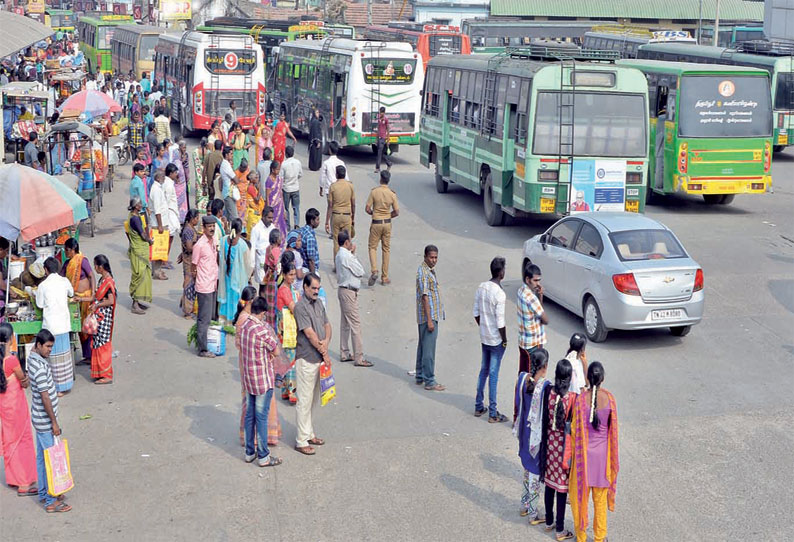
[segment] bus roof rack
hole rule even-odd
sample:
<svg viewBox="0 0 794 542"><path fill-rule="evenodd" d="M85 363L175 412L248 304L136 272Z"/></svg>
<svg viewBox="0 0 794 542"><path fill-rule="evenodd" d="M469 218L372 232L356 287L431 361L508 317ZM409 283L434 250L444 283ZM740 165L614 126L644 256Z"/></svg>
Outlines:
<svg viewBox="0 0 794 542"><path fill-rule="evenodd" d="M751 40L742 42L736 46L737 51L747 53L774 56L789 56L794 55L794 40Z"/></svg>
<svg viewBox="0 0 794 542"><path fill-rule="evenodd" d="M588 60L614 62L620 58L620 52L609 50L585 49L577 46L562 44L544 45L530 44L529 46L516 48L505 48L505 55L511 58L546 60Z"/></svg>

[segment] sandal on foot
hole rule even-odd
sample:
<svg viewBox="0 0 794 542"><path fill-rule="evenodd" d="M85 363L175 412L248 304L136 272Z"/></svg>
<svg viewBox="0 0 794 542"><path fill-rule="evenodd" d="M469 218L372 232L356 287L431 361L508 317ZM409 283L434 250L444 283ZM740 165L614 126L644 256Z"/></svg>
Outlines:
<svg viewBox="0 0 794 542"><path fill-rule="evenodd" d="M57 501L52 504L45 507L45 511L48 513L54 513L69 512L72 508L71 506L62 501Z"/></svg>
<svg viewBox="0 0 794 542"><path fill-rule="evenodd" d="M307 441L310 445L317 446L321 446L325 444L325 443L324 439L319 438L315 437L316 438L310 439Z"/></svg>
<svg viewBox="0 0 794 542"><path fill-rule="evenodd" d="M144 310L136 307L137 308L132 308L131 311L133 314L142 315L146 314Z"/></svg>
<svg viewBox="0 0 794 542"><path fill-rule="evenodd" d="M570 531L562 531L564 532L556 533L555 538L558 542L560 542L568 539L572 539L575 535Z"/></svg>
<svg viewBox="0 0 794 542"><path fill-rule="evenodd" d="M475 417L481 417L488 410L483 408L482 410L475 409L474 414ZM528 514L528 510L522 510L522 516L526 516Z"/></svg>
<svg viewBox="0 0 794 542"><path fill-rule="evenodd" d="M387 278L381 281L381 284L385 286L391 284L391 280Z"/></svg>
<svg viewBox="0 0 794 542"><path fill-rule="evenodd" d="M489 423L503 423L509 420L508 419L505 415L504 415L498 412L497 411L497 415L492 417L489 417Z"/></svg>
<svg viewBox="0 0 794 542"><path fill-rule="evenodd" d="M315 455L316 451L313 447L309 446L299 447L300 446L295 446L295 450L305 455Z"/></svg>
<svg viewBox="0 0 794 542"><path fill-rule="evenodd" d="M23 491L17 490L17 496L22 497L37 495L38 495L38 488L36 487L32 487L27 490Z"/></svg>
<svg viewBox="0 0 794 542"><path fill-rule="evenodd" d="M370 275L370 276L368 280L368 286L371 287L376 283L378 277L378 273L376 272L375 272Z"/></svg>
<svg viewBox="0 0 794 542"><path fill-rule="evenodd" d="M108 378L100 378L95 381L94 384L99 385L112 384L113 380Z"/></svg>
<svg viewBox="0 0 794 542"><path fill-rule="evenodd" d="M349 357L340 357L340 362L351 362L355 360L353 359L355 358L347 356Z"/></svg>
<svg viewBox="0 0 794 542"><path fill-rule="evenodd" d="M539 516L535 516L529 520L530 525L539 525L545 523L545 516L541 517Z"/></svg>
<svg viewBox="0 0 794 542"><path fill-rule="evenodd" d="M552 523L552 525L546 525L544 528L544 529L546 532L550 532L555 529L555 527Z"/></svg>
<svg viewBox="0 0 794 542"><path fill-rule="evenodd" d="M258 464L259 467L271 467L280 465L283 462L282 459L269 455L267 458L259 459Z"/></svg>
<svg viewBox="0 0 794 542"><path fill-rule="evenodd" d="M426 386L423 388L427 391L443 391L446 389L444 385L437 384L433 386Z"/></svg>
<svg viewBox="0 0 794 542"><path fill-rule="evenodd" d="M361 362L354 363L354 366L357 367L372 367L373 365L374 364L366 360L362 360Z"/></svg>
<svg viewBox="0 0 794 542"><path fill-rule="evenodd" d="M519 511L521 517L526 517L529 513L529 511L525 509L521 509L520 512Z"/></svg>

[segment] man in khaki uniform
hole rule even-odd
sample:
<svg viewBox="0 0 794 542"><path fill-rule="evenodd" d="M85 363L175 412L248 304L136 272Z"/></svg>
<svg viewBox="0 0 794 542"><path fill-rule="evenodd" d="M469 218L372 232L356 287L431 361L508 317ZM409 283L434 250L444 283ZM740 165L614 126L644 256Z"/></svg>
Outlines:
<svg viewBox="0 0 794 542"><path fill-rule="evenodd" d="M390 252L391 221L399 215L399 208L397 196L388 186L390 175L390 171L380 171L380 185L372 190L367 201L365 211L372 216L368 246L371 265L371 275L368 282L369 286L373 286L378 279L377 254L378 243L382 243L382 269L381 284L386 285L391 282L388 276Z"/></svg>
<svg viewBox="0 0 794 542"><path fill-rule="evenodd" d="M354 186L346 177L346 167L339 164L336 168L336 180L329 189L327 199L328 203L325 228L327 233L332 234L334 246L333 248L334 260L339 249L338 238L339 231L345 228L350 234L351 239L355 236L354 230L355 216L355 199Z"/></svg>

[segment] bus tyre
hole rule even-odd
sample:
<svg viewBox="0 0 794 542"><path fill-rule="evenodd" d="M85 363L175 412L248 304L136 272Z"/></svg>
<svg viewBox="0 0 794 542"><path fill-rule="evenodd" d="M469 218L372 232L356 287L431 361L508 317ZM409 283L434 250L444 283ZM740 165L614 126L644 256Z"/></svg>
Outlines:
<svg viewBox="0 0 794 542"><path fill-rule="evenodd" d="M435 186L438 193L445 193L448 191L449 183L445 181L443 177L440 173L440 169L438 164L434 164L434 168Z"/></svg>
<svg viewBox="0 0 794 542"><path fill-rule="evenodd" d="M646 185L645 201L646 205L652 205L656 203L658 199L657 195L654 191L652 187Z"/></svg>
<svg viewBox="0 0 794 542"><path fill-rule="evenodd" d="M722 204L726 196L721 194L703 194L704 202L710 205Z"/></svg>
<svg viewBox="0 0 794 542"><path fill-rule="evenodd" d="M735 197L735 194L728 194L723 196L723 198L720 202L721 205L726 205L730 204L734 201Z"/></svg>
<svg viewBox="0 0 794 542"><path fill-rule="evenodd" d="M492 182L492 177L490 171L487 174L483 188L483 198L484 212L487 224L490 226L503 226L505 215L500 205L494 201Z"/></svg>
<svg viewBox="0 0 794 542"><path fill-rule="evenodd" d="M785 148L785 145L774 145L773 148L773 152L777 153L779 152L783 152Z"/></svg>
<svg viewBox="0 0 794 542"><path fill-rule="evenodd" d="M594 298L592 297L587 297L584 306L583 316L584 320L586 335L591 341L599 343L605 341L609 332L604 325L600 310Z"/></svg>
<svg viewBox="0 0 794 542"><path fill-rule="evenodd" d="M671 335L678 337L683 337L689 334L691 330L691 326L687 325L688 326L676 326L670 327Z"/></svg>

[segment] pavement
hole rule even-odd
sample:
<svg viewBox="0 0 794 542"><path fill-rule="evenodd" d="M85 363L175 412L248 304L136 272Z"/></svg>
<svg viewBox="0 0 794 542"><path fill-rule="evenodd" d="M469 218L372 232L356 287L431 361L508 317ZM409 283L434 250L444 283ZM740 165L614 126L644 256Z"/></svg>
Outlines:
<svg viewBox="0 0 794 542"><path fill-rule="evenodd" d="M376 365L369 369L334 363L338 398L315 411L315 430L327 443L311 458L294 452L295 408L278 402L284 438L272 451L285 462L277 468L260 468L244 462L238 435L240 388L236 351L230 338L225 358L199 359L185 341L191 323L180 318L181 269L169 270L170 281L154 281L154 302L146 317L129 312L127 244L122 226L126 213L129 165L123 171L97 220L97 236L81 235L83 253L108 255L121 293L114 342L114 385L92 386L88 368L79 366L74 391L60 402L60 422L69 444L76 487L67 495L73 511L47 516L34 499L17 498L12 490L0 487L0 539L17 541L196 540L222 541L261 538L286 541L553 540L552 536L518 516L522 472L510 426L473 417L474 396L480 361L479 335L470 312L476 285L489 278L488 264L495 255L507 257L508 335L511 344L502 364L498 398L501 411L510 414L518 362L515 308L523 241L554 223L552 218L534 217L500 229L485 225L480 198L453 185L448 194L436 194L432 173L418 164L418 149L403 146L395 157L392 186L400 198L401 213L393 228L390 286L363 287L360 297L366 357ZM611 541L791 540L791 507L794 502L794 440L791 435L794 342L794 150L774 157L775 194L737 197L733 205L712 207L695 198L669 197L646 212L671 227L705 271L706 317L687 337L677 338L665 330L610 333L607 342L588 346L588 359L605 363L607 388L616 396L620 418L620 464L616 511L608 515ZM447 319L440 324L436 369L445 392L425 392L405 373L414 367L416 342L414 281L424 245L439 246L438 276ZM343 152L358 194L358 256L367 269L365 197L377 182L371 152L363 149ZM554 360L564 356L570 334L583 329L582 321L549 301L548 348ZM322 281L329 294L329 317L333 325L332 356L338 359L339 312L331 270L332 241L319 232ZM318 173L306 170L301 183L301 213L312 206L326 212L318 191ZM295 154L307 165L304 140ZM574 528L568 510L565 528Z"/></svg>

